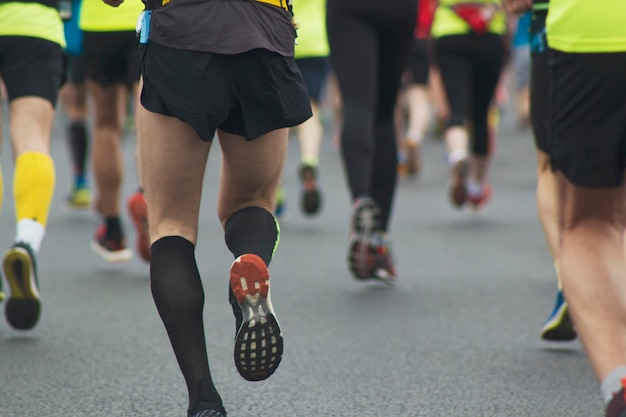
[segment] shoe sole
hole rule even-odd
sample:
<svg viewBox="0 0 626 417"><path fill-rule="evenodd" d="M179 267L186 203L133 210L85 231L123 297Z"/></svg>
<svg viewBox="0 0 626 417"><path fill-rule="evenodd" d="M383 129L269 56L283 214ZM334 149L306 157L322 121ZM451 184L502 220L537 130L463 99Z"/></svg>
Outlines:
<svg viewBox="0 0 626 417"><path fill-rule="evenodd" d="M5 308L5 315L8 322L13 328L20 330L27 330L33 328L39 319L41 309L40 296L36 281L34 264L29 253L26 249L19 247L13 247L5 256L3 260L3 271L11 292Z"/></svg>
<svg viewBox="0 0 626 417"><path fill-rule="evenodd" d="M376 265L376 250L370 245L356 238L350 245L349 258L350 270L356 279L365 280L373 278L373 272Z"/></svg>
<svg viewBox="0 0 626 417"><path fill-rule="evenodd" d="M128 210L130 214L137 233L136 248L142 259L147 262L150 262L151 257L149 236L148 231L147 208L145 202L138 199L134 199L128 202Z"/></svg>
<svg viewBox="0 0 626 417"><path fill-rule="evenodd" d="M256 255L248 254L241 256L233 262L230 274L230 284L235 297L243 315L243 320L235 336L234 349L234 361L239 374L248 381L258 381L266 379L275 372L281 360L283 352L283 337L270 300L269 279L269 273L263 260Z"/></svg>
<svg viewBox="0 0 626 417"><path fill-rule="evenodd" d="M103 247L94 240L91 240L91 249L105 260L111 263L121 263L130 261L132 258L132 251L129 249L125 249L118 251L110 251Z"/></svg>
<svg viewBox="0 0 626 417"><path fill-rule="evenodd" d="M450 186L450 199L453 206L457 208L462 208L465 203L467 199L466 180L468 172L468 168L467 161L461 160L456 163L452 169L452 176L454 180Z"/></svg>
<svg viewBox="0 0 626 417"><path fill-rule="evenodd" d="M577 339L577 332L575 331L573 323L567 309L567 304L563 303L544 325L541 331L541 338L548 341L571 341Z"/></svg>
<svg viewBox="0 0 626 417"><path fill-rule="evenodd" d="M227 416L223 413L219 411L215 410L202 410L190 416L191 417L224 417Z"/></svg>
<svg viewBox="0 0 626 417"><path fill-rule="evenodd" d="M314 215L319 211L321 203L321 194L317 185L316 176L312 168L305 168L301 170L300 175L302 186L302 191L301 204L303 213L309 215Z"/></svg>
<svg viewBox="0 0 626 417"><path fill-rule="evenodd" d="M363 280L375 278L375 273L377 253L375 248L370 245L374 228L374 220L376 207L372 204L366 204L359 208L353 215L352 220L352 230L356 233L351 241L348 255L350 270L356 279ZM365 211L370 211L370 215L362 216Z"/></svg>
<svg viewBox="0 0 626 417"><path fill-rule="evenodd" d="M67 199L66 203L68 208L79 211L82 210L90 209L92 200L91 192L85 189L86 193L70 193ZM73 198L76 196L81 195L77 198Z"/></svg>
<svg viewBox="0 0 626 417"><path fill-rule="evenodd" d="M313 188L306 191L304 191L302 195L302 209L305 214L309 215L313 215L318 213L321 204L321 194L317 188Z"/></svg>

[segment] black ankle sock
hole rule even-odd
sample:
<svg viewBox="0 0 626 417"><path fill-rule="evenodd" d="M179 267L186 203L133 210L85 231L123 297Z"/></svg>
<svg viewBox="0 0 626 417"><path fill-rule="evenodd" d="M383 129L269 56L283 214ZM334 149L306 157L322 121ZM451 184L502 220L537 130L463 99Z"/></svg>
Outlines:
<svg viewBox="0 0 626 417"><path fill-rule="evenodd" d="M87 130L86 123L81 120L77 120L70 123L68 127L69 140L72 159L76 175L77 174L84 175L86 170L86 164L88 144L87 137Z"/></svg>
<svg viewBox="0 0 626 417"><path fill-rule="evenodd" d="M117 239L122 236L122 231L120 219L117 215L116 217L111 217L105 218L106 232L108 238Z"/></svg>
<svg viewBox="0 0 626 417"><path fill-rule="evenodd" d="M191 242L179 236L169 236L160 239L151 246L151 262L150 266L151 288L155 304L164 324L177 360L187 385L189 396L189 409L192 410L202 400L221 403L221 399L214 386L210 374L206 348L203 318L204 293L194 254L195 248Z"/></svg>
<svg viewBox="0 0 626 417"><path fill-rule="evenodd" d="M279 230L274 217L271 213L264 209L257 207L250 207L238 211L229 218L225 225L225 241L227 246L236 258L244 254L255 254L262 258L268 266L269 265L279 238Z"/></svg>

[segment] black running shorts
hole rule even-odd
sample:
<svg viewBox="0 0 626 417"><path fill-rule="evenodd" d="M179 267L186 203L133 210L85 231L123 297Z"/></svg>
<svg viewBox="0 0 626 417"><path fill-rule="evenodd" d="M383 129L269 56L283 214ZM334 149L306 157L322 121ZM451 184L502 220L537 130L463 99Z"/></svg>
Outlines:
<svg viewBox="0 0 626 417"><path fill-rule="evenodd" d="M145 45L141 45L141 66L144 85L141 94L141 104L149 111L177 118L193 127L201 140L211 141L217 128L229 133L239 135L250 140L277 129L295 126L312 116L307 90L302 76L293 59L262 49L255 49L241 54L227 55L182 50L165 47L152 41Z"/></svg>
<svg viewBox="0 0 626 417"><path fill-rule="evenodd" d="M616 187L621 185L626 167L626 53L565 53L551 50L549 60L551 87L550 91L549 140L548 144L552 167L562 172L570 182L581 187L602 188Z"/></svg>
<svg viewBox="0 0 626 417"><path fill-rule="evenodd" d="M46 99L56 106L58 92L64 81L65 65L65 55L61 46L56 43L39 38L18 36L0 36L0 75L6 87L9 101L26 96L34 96Z"/></svg>
<svg viewBox="0 0 626 417"><path fill-rule="evenodd" d="M140 76L138 48L138 39L135 31L103 32L93 32L85 31L83 40L86 77L90 80L104 87L115 84L123 84L130 88L138 81Z"/></svg>
<svg viewBox="0 0 626 417"><path fill-rule="evenodd" d="M535 140L535 145L537 149L547 154L548 152L548 137L549 97L550 75L548 64L549 53L546 51L532 55L531 61L530 94L530 118Z"/></svg>
<svg viewBox="0 0 626 417"><path fill-rule="evenodd" d="M413 41L410 52L408 64L408 68L411 74L410 84L428 85L430 66L430 61L429 57L430 51L430 41L425 39L419 39L415 38Z"/></svg>

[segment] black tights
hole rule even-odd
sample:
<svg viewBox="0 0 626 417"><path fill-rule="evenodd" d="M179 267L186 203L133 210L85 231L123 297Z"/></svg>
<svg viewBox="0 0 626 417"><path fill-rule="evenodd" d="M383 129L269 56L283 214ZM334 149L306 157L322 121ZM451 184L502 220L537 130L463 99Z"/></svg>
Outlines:
<svg viewBox="0 0 626 417"><path fill-rule="evenodd" d="M494 93L499 81L504 59L504 41L502 36L494 34L467 34L461 35L444 36L436 40L435 45L436 57L450 110L450 116L447 122L447 126L465 126L471 121L472 143L472 154L479 156L487 156L489 152L488 113Z"/></svg>
<svg viewBox="0 0 626 417"><path fill-rule="evenodd" d="M327 0L327 23L328 37L331 50L331 62L341 91L343 110L343 125L341 135L341 150L348 183L353 201L362 196L372 197L380 206L382 211L380 221L382 230L387 230L396 185L397 171L397 148L393 118L401 76L405 69L409 51L412 44L417 12L417 0Z"/></svg>

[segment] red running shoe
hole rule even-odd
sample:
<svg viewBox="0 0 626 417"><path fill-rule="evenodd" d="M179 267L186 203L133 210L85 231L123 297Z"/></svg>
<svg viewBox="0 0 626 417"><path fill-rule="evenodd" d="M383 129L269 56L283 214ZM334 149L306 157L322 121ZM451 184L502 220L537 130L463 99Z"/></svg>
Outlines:
<svg viewBox="0 0 626 417"><path fill-rule="evenodd" d="M117 238L111 238L107 237L106 229L106 225L101 225L97 230L95 235L91 243L92 250L108 262L116 263L129 261L132 257L132 251L126 247L124 236Z"/></svg>
<svg viewBox="0 0 626 417"><path fill-rule="evenodd" d="M467 200L474 210L478 210L484 206L491 198L492 194L492 187L488 184L483 184L480 192L478 195L474 195L468 194L467 196Z"/></svg>
<svg viewBox="0 0 626 417"><path fill-rule="evenodd" d="M230 300L236 320L236 333L234 347L234 361L239 374L248 381L258 381L266 379L274 373L281 361L283 350L283 336L270 300L269 273L265 262L258 256L254 254L244 254L237 258L231 266L230 279L230 285L231 291Z"/></svg>
<svg viewBox="0 0 626 417"><path fill-rule="evenodd" d="M143 191L137 191L128 198L127 205L128 211L133 221L136 231L136 249L144 261L149 262L151 258L150 245L148 230L147 206Z"/></svg>

